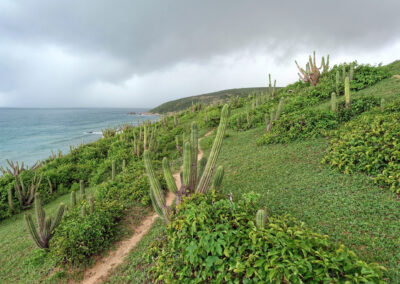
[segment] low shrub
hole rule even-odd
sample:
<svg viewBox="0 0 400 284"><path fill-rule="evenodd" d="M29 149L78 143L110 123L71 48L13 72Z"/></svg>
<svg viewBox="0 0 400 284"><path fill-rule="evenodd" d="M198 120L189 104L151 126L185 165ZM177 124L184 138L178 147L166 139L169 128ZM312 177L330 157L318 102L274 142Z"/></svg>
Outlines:
<svg viewBox="0 0 400 284"><path fill-rule="evenodd" d="M341 129L332 133L332 138L326 151L326 155L321 162L329 164L333 168L345 173L351 173L357 171L364 172L372 176L375 182L378 184L390 187L393 192L400 193L400 113L393 112L385 114L374 113L364 115L360 118L347 124Z"/></svg>
<svg viewBox="0 0 400 284"><path fill-rule="evenodd" d="M257 229L255 225L255 219L256 207L254 195L249 195L237 202L232 202L219 196L210 195L197 195L187 200L180 206L179 210L167 227L165 237L154 243L148 254L149 263L153 264L150 269L154 282L171 283L300 283L308 282L319 283L334 283L338 282L355 283L381 283L383 268L375 264L368 264L362 261L351 251L344 246L333 242L326 236L320 235L311 231L302 223L289 216L270 216L265 228Z"/></svg>

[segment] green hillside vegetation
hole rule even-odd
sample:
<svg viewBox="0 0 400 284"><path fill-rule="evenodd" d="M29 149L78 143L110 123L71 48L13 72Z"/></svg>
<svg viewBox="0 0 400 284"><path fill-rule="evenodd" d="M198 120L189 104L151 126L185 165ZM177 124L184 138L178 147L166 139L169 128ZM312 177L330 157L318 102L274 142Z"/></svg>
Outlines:
<svg viewBox="0 0 400 284"><path fill-rule="evenodd" d="M49 159L36 169L15 170L0 179L0 243L0 277L2 281L27 283L44 282L52 283L80 278L85 267L119 239L132 233L127 228L128 220L138 223L151 211L151 205L161 217L121 266L114 269L106 283L178 283L193 282L302 283L306 282L391 283L399 282L400 249L399 236L400 203L396 195L399 189L398 128L400 97L399 61L385 66L360 65L355 62L328 67L328 58L315 85L300 81L280 89L273 95L252 90L242 97L232 96L226 102L229 106L214 102L209 105L189 102L184 111L162 117L159 121L135 127L126 127L122 133L107 129L104 139L75 149L69 154ZM49 231L52 236L47 250L36 248L23 219L24 213L38 210L28 198L22 203L14 186L21 179L25 185L35 184L35 176L43 179L37 190L42 198L46 215L54 216L60 202L66 203L68 209L57 227ZM182 188L173 187L170 174L182 166ZM199 145L209 160L197 161L197 138L214 129L212 134L201 139ZM166 190L177 193L177 206L167 207L164 198ZM315 72L312 59L306 71ZM85 187L80 188L81 179Z"/></svg>
<svg viewBox="0 0 400 284"><path fill-rule="evenodd" d="M150 110L150 112L155 113L160 113L162 114L170 112L177 112L186 109L194 104L201 104L208 105L222 103L229 100L231 98L236 96L241 97L246 97L254 93L264 93L268 91L268 88L262 87L255 88L245 88L231 89L199 95L195 96L187 97L167 102L160 105Z"/></svg>

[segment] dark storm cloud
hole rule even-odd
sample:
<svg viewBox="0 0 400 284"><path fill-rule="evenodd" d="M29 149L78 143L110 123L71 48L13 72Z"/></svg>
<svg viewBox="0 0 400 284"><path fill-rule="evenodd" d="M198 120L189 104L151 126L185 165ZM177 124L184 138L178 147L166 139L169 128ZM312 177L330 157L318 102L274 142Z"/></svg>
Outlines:
<svg viewBox="0 0 400 284"><path fill-rule="evenodd" d="M194 64L211 71L217 58L248 54L249 58L255 54L265 54L269 62L292 64L294 55L318 49L333 52L373 52L396 43L400 38L400 19L397 14L400 9L400 0L368 1L326 1L322 0L308 1L158 1L54 1L47 0L31 1L1 0L0 8L0 103L18 104L14 98L25 99L31 103L42 97L50 100L52 105L69 101L73 106L84 100L80 94L96 90L100 97L106 90L119 89L118 93L131 91L140 92L145 91L133 86L142 84L133 78L158 74L163 76L181 64ZM162 97L161 93L153 95L153 102ZM181 76L169 80L186 81ZM107 105L107 99L102 98L103 103ZM137 94L136 101L142 98ZM164 90L171 93L175 90Z"/></svg>

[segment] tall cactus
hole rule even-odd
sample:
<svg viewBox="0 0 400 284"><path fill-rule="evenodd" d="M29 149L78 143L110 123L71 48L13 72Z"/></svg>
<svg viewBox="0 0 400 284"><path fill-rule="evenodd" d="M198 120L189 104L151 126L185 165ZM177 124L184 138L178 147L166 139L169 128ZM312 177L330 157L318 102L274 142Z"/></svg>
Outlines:
<svg viewBox="0 0 400 284"><path fill-rule="evenodd" d="M267 220L267 215L266 210L263 209L259 209L256 214L256 227L260 229L266 228L265 227Z"/></svg>
<svg viewBox="0 0 400 284"><path fill-rule="evenodd" d="M34 242L39 248L48 250L49 246L49 242L53 235L55 228L60 224L62 217L64 213L65 205L61 203L56 214L55 218L50 217L46 218L46 214L42 206L41 199L39 193L35 193L35 206L36 218L38 226L38 230L35 226L30 213L26 213L25 216L26 223L30 234Z"/></svg>
<svg viewBox="0 0 400 284"><path fill-rule="evenodd" d="M186 142L185 145L184 150L183 177L183 185L185 188L185 190L188 189L190 181L190 177L191 161L191 146L190 142Z"/></svg>
<svg viewBox="0 0 400 284"><path fill-rule="evenodd" d="M336 73L336 77L335 84L336 94L339 95L340 78L339 70L337 68Z"/></svg>
<svg viewBox="0 0 400 284"><path fill-rule="evenodd" d="M229 110L228 105L224 105L223 109L222 107L220 122L217 132L206 166L203 174L201 177L195 192L204 193L209 190L212 178L220 151L222 147L222 143L225 133L228 121L229 114Z"/></svg>
<svg viewBox="0 0 400 284"><path fill-rule="evenodd" d="M349 80L353 80L354 76L354 64L353 61L350 65L349 78Z"/></svg>
<svg viewBox="0 0 400 284"><path fill-rule="evenodd" d="M162 162L164 176L167 184L168 189L172 192L175 193L178 191L175 180L173 177L170 167L169 162L167 157L164 157L163 161Z"/></svg>
<svg viewBox="0 0 400 284"><path fill-rule="evenodd" d="M269 96L271 99L275 97L276 85L276 80L274 80L274 86L272 87L271 73L270 75L269 73L269 86L268 88Z"/></svg>
<svg viewBox="0 0 400 284"><path fill-rule="evenodd" d="M197 180L196 187L198 183L198 182L204 171L205 167L207 163L207 159L206 157L202 157L199 161L198 163L199 165L198 164Z"/></svg>
<svg viewBox="0 0 400 284"><path fill-rule="evenodd" d="M190 158L190 163L191 163L190 167L190 171L189 188L190 192L194 192L197 182L197 166L198 160L197 162L198 146L198 130L196 122L192 122L191 128L190 145L191 149L190 150L191 157Z"/></svg>
<svg viewBox="0 0 400 284"><path fill-rule="evenodd" d="M154 207L159 216L164 218L167 223L169 222L169 218L168 207L167 208L165 197L162 191L160 182L157 178L151 163L150 152L147 150L145 150L143 156L145 166L147 174L149 178L150 184L150 196Z"/></svg>
<svg viewBox="0 0 400 284"><path fill-rule="evenodd" d="M384 112L385 110L386 102L384 98L381 98L380 107L381 112Z"/></svg>
<svg viewBox="0 0 400 284"><path fill-rule="evenodd" d="M349 77L346 77L345 80L345 106L346 108L350 108L351 101L350 92Z"/></svg>
<svg viewBox="0 0 400 284"><path fill-rule="evenodd" d="M12 192L12 189L9 187L7 191L8 201L9 206L11 211L15 210L14 209L14 204Z"/></svg>

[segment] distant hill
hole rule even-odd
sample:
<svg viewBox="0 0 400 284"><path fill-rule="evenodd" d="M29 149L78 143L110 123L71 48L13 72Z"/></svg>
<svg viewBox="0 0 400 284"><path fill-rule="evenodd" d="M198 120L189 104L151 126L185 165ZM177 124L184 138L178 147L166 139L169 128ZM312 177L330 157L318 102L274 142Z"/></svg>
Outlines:
<svg viewBox="0 0 400 284"><path fill-rule="evenodd" d="M195 105L195 103L201 102L205 104L210 104L214 102L227 100L233 96L246 97L253 92L265 92L269 89L266 87L257 87L253 88L243 88L223 90L215 92L204 94L188 97L183 98L171 101L164 103L150 110L150 112L155 113L161 113L174 112L186 109L192 105L192 101Z"/></svg>

